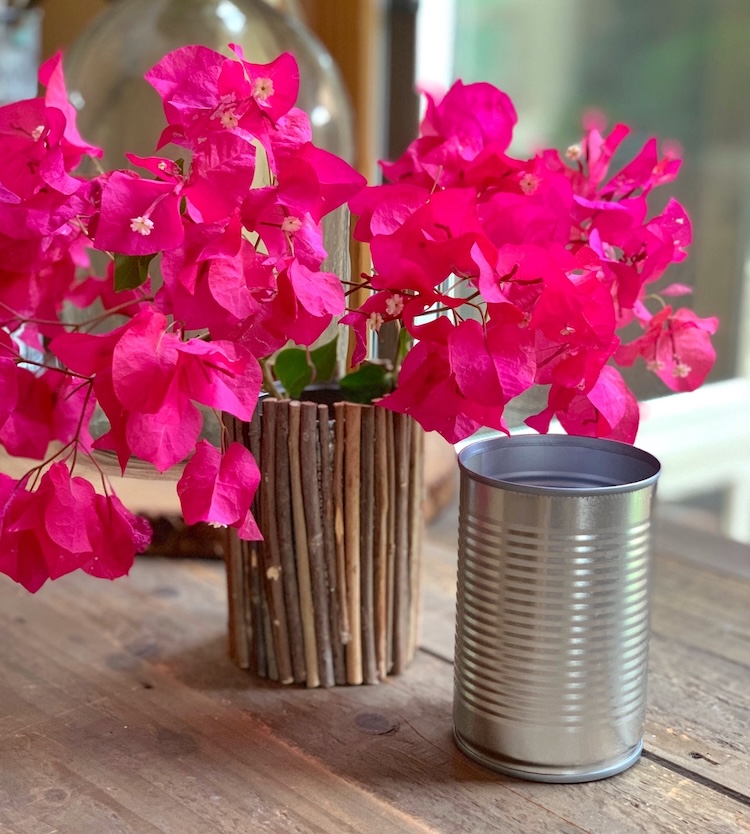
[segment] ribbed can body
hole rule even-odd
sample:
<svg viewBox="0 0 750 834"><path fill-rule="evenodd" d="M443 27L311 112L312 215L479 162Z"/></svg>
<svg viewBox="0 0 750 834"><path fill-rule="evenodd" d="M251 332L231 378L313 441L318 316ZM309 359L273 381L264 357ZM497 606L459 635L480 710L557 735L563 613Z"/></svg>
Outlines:
<svg viewBox="0 0 750 834"><path fill-rule="evenodd" d="M474 758L495 769L532 779L563 782L602 778L625 769L637 759L641 751L648 665L651 516L658 464L652 457L622 444L563 437L535 437L485 440L486 451L467 449L462 453L454 717L455 736L460 747ZM502 447L515 442L510 463L502 456ZM555 455L556 444L565 448Z"/></svg>

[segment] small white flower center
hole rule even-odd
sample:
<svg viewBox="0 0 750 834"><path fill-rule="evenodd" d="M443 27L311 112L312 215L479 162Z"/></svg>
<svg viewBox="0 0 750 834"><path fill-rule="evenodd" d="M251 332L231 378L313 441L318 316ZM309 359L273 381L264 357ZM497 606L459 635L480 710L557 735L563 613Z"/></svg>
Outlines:
<svg viewBox="0 0 750 834"><path fill-rule="evenodd" d="M267 77L263 77L254 79L252 90L252 96L259 101L264 102L274 94L274 88L273 81Z"/></svg>
<svg viewBox="0 0 750 834"><path fill-rule="evenodd" d="M131 219L130 227L131 231L135 232L143 236L149 236L154 227L154 223L150 218L143 216L138 216Z"/></svg>
<svg viewBox="0 0 750 834"><path fill-rule="evenodd" d="M383 317L380 313L376 312L372 312L368 318L368 324L371 329L378 333L383 323Z"/></svg>
<svg viewBox="0 0 750 834"><path fill-rule="evenodd" d="M291 216L286 216L282 222L281 227L282 231L289 234L292 234L298 231L302 226L302 222L299 217Z"/></svg>
<svg viewBox="0 0 750 834"><path fill-rule="evenodd" d="M677 378L685 378L691 373L692 369L687 363L679 362L673 367L672 372L673 376Z"/></svg>
<svg viewBox="0 0 750 834"><path fill-rule="evenodd" d="M226 529L228 525L213 521L209 521L208 523L207 521L208 526L209 526L215 529Z"/></svg>
<svg viewBox="0 0 750 834"><path fill-rule="evenodd" d="M533 194L539 186L541 180L535 174L527 173L519 180L519 185L524 194Z"/></svg>
<svg viewBox="0 0 750 834"><path fill-rule="evenodd" d="M581 157L582 153L580 145L574 144L567 148L565 154L568 159L572 161L578 161Z"/></svg>
<svg viewBox="0 0 750 834"><path fill-rule="evenodd" d="M39 125L32 130L31 135L34 141L38 141L43 134L45 130L44 125Z"/></svg>
<svg viewBox="0 0 750 834"><path fill-rule="evenodd" d="M227 129L232 129L237 127L239 123L239 119L234 111L235 110L227 110L222 113L220 120L223 127Z"/></svg>
<svg viewBox="0 0 750 834"><path fill-rule="evenodd" d="M387 315L391 317L397 317L402 313L404 306L404 298L399 294L395 294L386 300L385 308Z"/></svg>

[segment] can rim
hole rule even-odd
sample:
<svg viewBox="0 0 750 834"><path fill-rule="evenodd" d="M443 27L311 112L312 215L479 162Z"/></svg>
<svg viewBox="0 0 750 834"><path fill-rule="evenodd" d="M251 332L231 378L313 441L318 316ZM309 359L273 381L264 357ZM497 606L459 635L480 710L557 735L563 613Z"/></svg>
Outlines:
<svg viewBox="0 0 750 834"><path fill-rule="evenodd" d="M470 442L458 453L459 469L472 480L503 490L539 495L581 496L615 494L637 491L655 484L661 471L661 464L654 455L630 444L608 439L555 434L535 435L497 435ZM545 467L504 470L499 474L486 474L477 469L478 458L491 452L500 459L506 451L512 457L524 449L532 451L538 462L544 460ZM576 449L586 455L587 473L555 468L555 454L568 456ZM597 472L597 462L605 463L605 459L630 470L633 474L625 479L616 480L611 477L611 469L605 473L603 465ZM576 483L565 483L572 480Z"/></svg>

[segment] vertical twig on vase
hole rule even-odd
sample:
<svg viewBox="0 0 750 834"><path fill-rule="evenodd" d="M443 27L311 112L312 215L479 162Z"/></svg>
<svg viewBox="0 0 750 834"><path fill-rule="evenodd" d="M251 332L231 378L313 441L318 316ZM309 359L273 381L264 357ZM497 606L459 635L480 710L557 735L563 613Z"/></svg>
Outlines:
<svg viewBox="0 0 750 834"><path fill-rule="evenodd" d="M306 683L309 688L320 687L320 678L318 669L316 628L308 546L308 536L304 508L300 451L300 434L301 428L300 402L292 401L289 408L289 450L293 523L301 615L304 640L304 651L307 674Z"/></svg>
<svg viewBox="0 0 750 834"><path fill-rule="evenodd" d="M260 547L262 577L269 617L263 618L271 632L271 643L274 648L279 681L284 684L291 683L294 679L292 669L285 605L281 579L282 570L278 536L278 523L274 498L275 490L275 429L277 409L277 402L267 397L263 405L263 424L261 440L261 454L260 469L262 476L261 516L264 539Z"/></svg>
<svg viewBox="0 0 750 834"><path fill-rule="evenodd" d="M360 573L360 490L361 468L361 406L349 403L344 404L345 418L344 501L345 506L344 521L344 532L348 612L351 632L350 640L346 647L347 667L347 683L360 685L363 681L362 656Z"/></svg>
<svg viewBox="0 0 750 834"><path fill-rule="evenodd" d="M304 653L304 642L299 597L299 593L293 535L289 453L288 441L289 433L289 416L290 404L287 399L275 402L276 421L275 430L275 475L274 496L278 538L282 571L281 579L286 609L292 667L294 681L298 683L304 682L307 674Z"/></svg>
<svg viewBox="0 0 750 834"><path fill-rule="evenodd" d="M333 468L334 464L332 450L332 429L328 405L318 405L319 457L319 478L320 482L324 548L326 563L328 602L335 682L339 685L346 684L346 670L343 643L341 639L342 628L338 591L335 527L334 522Z"/></svg>
<svg viewBox="0 0 750 834"><path fill-rule="evenodd" d="M328 602L328 585L324 546L321 499L318 477L319 436L317 420L318 408L314 402L303 402L300 407L301 413L300 452L302 490L308 540L308 547L313 595L318 664L321 686L328 687L335 685Z"/></svg>

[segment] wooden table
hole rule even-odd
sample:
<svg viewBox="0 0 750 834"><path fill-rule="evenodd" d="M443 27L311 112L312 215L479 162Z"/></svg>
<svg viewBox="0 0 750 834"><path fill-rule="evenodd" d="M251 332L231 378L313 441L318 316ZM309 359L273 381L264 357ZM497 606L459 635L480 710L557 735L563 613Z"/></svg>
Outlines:
<svg viewBox="0 0 750 834"><path fill-rule="evenodd" d="M74 575L49 585L33 598L9 581L0 581L0 834L211 834L215 832L374 832L378 834L418 832L502 832L524 834L601 832L750 832L750 548L663 521L660 528L654 602L649 714L643 759L628 772L601 782L567 786L527 783L487 772L458 753L451 738L452 669L451 664L455 549L437 529L427 541L422 650L406 674L381 686L314 690L282 688L259 681L233 667L226 655L226 612L222 564L141 559L129 579L110 583Z"/></svg>

